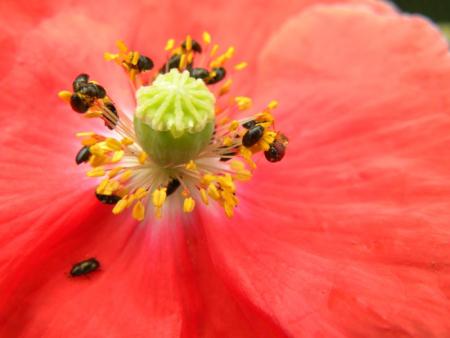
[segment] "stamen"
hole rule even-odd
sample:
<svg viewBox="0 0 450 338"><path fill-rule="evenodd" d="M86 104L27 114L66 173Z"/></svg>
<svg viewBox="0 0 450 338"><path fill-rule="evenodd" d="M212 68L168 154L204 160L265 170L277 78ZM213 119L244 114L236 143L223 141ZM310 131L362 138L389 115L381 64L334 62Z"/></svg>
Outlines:
<svg viewBox="0 0 450 338"><path fill-rule="evenodd" d="M206 45L209 45L211 42L211 37L209 33L208 32L204 32L202 35L203 41Z"/></svg>
<svg viewBox="0 0 450 338"><path fill-rule="evenodd" d="M189 213L193 211L195 206L195 202L193 198L191 197L189 197L184 200L183 209L183 210L185 213Z"/></svg>
<svg viewBox="0 0 450 338"><path fill-rule="evenodd" d="M95 191L96 198L102 203L113 205L112 213L117 215L129 208L134 219L140 221L145 220L148 208L152 209L156 218L162 217L163 208L178 209L186 214L194 211L199 200L205 205L214 204L223 208L225 216L232 217L239 202L236 181L249 181L256 166L253 157L263 152L268 162L278 162L284 158L289 139L274 128L274 118L272 111L277 108L278 102L273 100L249 117L237 118L237 113L252 108L252 101L250 97L236 95L229 97L232 91L233 74L248 67L247 62L234 63L231 67L226 66L234 56L236 48L230 47L221 52L218 44L212 44L211 34L203 32L200 43L189 35L177 47L174 39L169 39L164 48L168 57L163 65L158 65L157 71L147 72L155 67L151 59L137 51L130 50L123 41L117 41L118 53L105 53L104 58L118 64L129 76L132 88L137 94L138 105L133 119L123 112L108 94L104 87L84 73L78 75L72 83L72 91L64 90L58 94L61 100L71 105L73 110L86 118L100 118L111 132L106 136L91 132L79 132L81 147L75 157L76 165L86 164L91 167L86 173L88 177L100 179Z"/></svg>

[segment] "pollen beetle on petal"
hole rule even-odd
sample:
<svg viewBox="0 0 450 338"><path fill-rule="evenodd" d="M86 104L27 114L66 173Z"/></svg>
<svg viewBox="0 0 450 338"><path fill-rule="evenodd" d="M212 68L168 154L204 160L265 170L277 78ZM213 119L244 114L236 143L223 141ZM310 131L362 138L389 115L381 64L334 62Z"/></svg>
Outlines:
<svg viewBox="0 0 450 338"><path fill-rule="evenodd" d="M77 93L78 93L92 99L100 98L104 98L106 94L106 93L105 89L101 86L97 84L92 83L88 83L85 85L83 85Z"/></svg>
<svg viewBox="0 0 450 338"><path fill-rule="evenodd" d="M179 54L173 54L169 59L166 64L163 65L160 70L160 73L163 74L167 73L169 71L174 68L178 68L181 60L181 55Z"/></svg>
<svg viewBox="0 0 450 338"><path fill-rule="evenodd" d="M76 93L73 93L70 99L70 103L73 110L81 114L87 112L87 111L90 107L90 103L85 100Z"/></svg>
<svg viewBox="0 0 450 338"><path fill-rule="evenodd" d="M172 179L167 185L166 196L168 196L175 192L178 188L180 185L180 181L177 179Z"/></svg>
<svg viewBox="0 0 450 338"><path fill-rule="evenodd" d="M81 88L83 86L87 84L89 80L89 75L84 73L79 75L75 78L75 79L72 84L74 92L78 92Z"/></svg>
<svg viewBox="0 0 450 338"><path fill-rule="evenodd" d="M214 84L220 81L226 76L226 72L225 68L221 67L215 67L211 70L216 74L212 77L205 80L207 81L204 81L208 84Z"/></svg>
<svg viewBox="0 0 450 338"><path fill-rule="evenodd" d="M264 128L260 125L256 125L248 129L248 130L244 135L242 140L242 144L247 148L251 147L257 143L262 137L264 133Z"/></svg>
<svg viewBox="0 0 450 338"><path fill-rule="evenodd" d="M256 121L255 120L251 120L247 122L242 124L242 128L243 127L247 129L250 129L256 125Z"/></svg>
<svg viewBox="0 0 450 338"><path fill-rule="evenodd" d="M73 265L70 274L72 277L76 277L89 274L90 273L99 269L100 268L100 264L98 260L94 258L89 258L89 259L79 262Z"/></svg>
<svg viewBox="0 0 450 338"><path fill-rule="evenodd" d="M277 133L277 134L274 141L270 144L270 146L268 150L264 152L266 159L270 162L277 162L282 160L285 154L286 149L288 142L288 138L284 135L281 133Z"/></svg>
<svg viewBox="0 0 450 338"><path fill-rule="evenodd" d="M152 69L154 65L152 60L149 58L143 55L140 55L137 64L137 69L141 72L145 71L150 70Z"/></svg>
<svg viewBox="0 0 450 338"><path fill-rule="evenodd" d="M77 165L81 164L81 163L89 161L90 158L92 154L91 153L88 146L83 146L78 152L75 160Z"/></svg>
<svg viewBox="0 0 450 338"><path fill-rule="evenodd" d="M277 162L282 160L285 154L285 150L286 148L281 142L275 141L270 146L268 150L264 152L265 158L270 162Z"/></svg>
<svg viewBox="0 0 450 338"><path fill-rule="evenodd" d="M104 204L115 204L122 199L121 198L121 197L114 195L108 195L100 194L96 193L96 196L99 201Z"/></svg>
<svg viewBox="0 0 450 338"><path fill-rule="evenodd" d="M96 94L96 98L102 99L103 98L106 96L106 90L101 86L97 84L95 84L97 92Z"/></svg>
<svg viewBox="0 0 450 338"><path fill-rule="evenodd" d="M197 41L193 40L192 41L192 47L191 47L193 51L198 53L202 53L202 48L200 44ZM186 49L186 41L184 41L181 45L181 46L185 51Z"/></svg>
<svg viewBox="0 0 450 338"><path fill-rule="evenodd" d="M209 75L209 71L203 68L194 68L189 71L192 78L199 79L204 79L208 77Z"/></svg>

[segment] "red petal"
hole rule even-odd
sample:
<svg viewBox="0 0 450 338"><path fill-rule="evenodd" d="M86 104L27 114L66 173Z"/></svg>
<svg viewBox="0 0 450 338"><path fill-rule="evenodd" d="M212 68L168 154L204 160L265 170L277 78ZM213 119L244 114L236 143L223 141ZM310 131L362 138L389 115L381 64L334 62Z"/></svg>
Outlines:
<svg viewBox="0 0 450 338"><path fill-rule="evenodd" d="M262 336L267 333L272 337L286 337L282 330L262 312L237 294L220 279L210 258L204 236L192 217L184 220L172 219L161 223L156 221L150 226L140 226L127 217L119 217L112 223L107 210L87 208L87 203L81 202L58 218L51 214L42 219L30 223L28 248L1 270L0 288L3 296L0 311L0 332L2 336L47 337L95 336L180 337L216 337L223 336L244 337ZM101 270L86 277L71 278L67 274L74 262L96 256L102 266ZM38 239L33 233L43 234Z"/></svg>
<svg viewBox="0 0 450 338"><path fill-rule="evenodd" d="M9 320L1 326L5 336L62 336L99 334L107 336L152 335L159 337L188 336L224 336L243 337L264 336L277 337L286 335L277 322L286 326L287 330L294 331L296 327L286 324L290 313L280 320L278 309L281 304L276 302L274 319L269 306L262 310L259 303L247 300L248 279L242 279L238 285L228 276L222 281L223 275L229 268L209 259L209 248L200 229L191 224L186 234L182 235L180 221L137 229L134 222L119 218L112 225L108 208L98 207L91 194L79 189L82 173L73 167L73 156L78 148L70 136L84 124L56 99L55 93L70 83L66 74L73 76L82 71L90 71L99 81L108 83L108 88L124 106L131 101L123 96L123 78L101 59L101 52L112 49L113 40L123 37L127 41L136 36L136 45L148 44L148 51L159 49L166 37L158 32L172 33L176 23L191 33L207 29L227 39L242 36L235 44L242 46L250 41L254 44L249 50L262 47L268 33L281 24L286 14L291 14L305 5L273 8L263 6L235 5L236 12L228 11L233 3L226 4L224 8L204 6L205 10L187 16L184 3L169 16L170 4L142 7L109 5L96 1L87 5L81 3L60 13L52 4L24 8L21 16L11 16L9 21L23 36L5 35L5 40L11 48L2 63L1 93L9 93L1 99L2 119L7 125L2 127L3 162L8 164L2 175L1 217L2 231L0 238L2 269L0 287L4 296L0 317ZM105 268L88 279L69 279L66 274L73 262L97 254ZM329 302L336 311L345 311L345 304L355 304L354 299L339 289L331 295ZM298 255L294 255L281 266L295 265ZM261 25L261 35L256 36L251 29L257 23ZM268 11L274 20L259 20ZM241 35L243 21L248 32ZM278 256L271 256L266 262L274 262ZM329 270L335 269L335 261L331 260ZM238 269L247 265L244 258ZM266 261L260 266L252 269L264 269ZM49 116L58 116L57 124ZM286 278L285 285L291 284L291 278Z"/></svg>
<svg viewBox="0 0 450 338"><path fill-rule="evenodd" d="M294 337L444 337L450 334L448 311L450 307L450 234L448 230L450 191L449 132L450 128L450 57L446 40L426 21L418 17L375 14L370 10L345 7L322 7L307 11L290 20L273 39L261 57L259 80L265 99L280 98L277 127L286 132L291 141L285 159L279 164L260 163L255 180L244 186L237 217L227 222L217 219L207 221L206 233L214 261L221 262L222 272L229 284L241 286L241 294L251 298L256 306L264 309Z"/></svg>

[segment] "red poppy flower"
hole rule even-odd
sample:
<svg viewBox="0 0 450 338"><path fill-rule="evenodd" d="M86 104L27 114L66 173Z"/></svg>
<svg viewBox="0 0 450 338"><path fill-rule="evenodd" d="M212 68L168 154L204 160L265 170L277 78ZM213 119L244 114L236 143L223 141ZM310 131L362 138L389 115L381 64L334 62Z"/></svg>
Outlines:
<svg viewBox="0 0 450 338"><path fill-rule="evenodd" d="M437 29L423 18L403 15L387 4L375 1L303 1L292 2L252 1L147 2L139 4L121 2L45 1L39 3L3 2L0 6L2 52L0 56L2 165L0 203L0 334L4 337L450 337L450 268L449 231L450 163L448 159L450 120L450 58L447 42ZM138 223L129 214L111 215L111 207L100 204L92 193L97 183L73 162L80 145L73 134L90 128L91 122L82 119L55 96L78 74L86 72L105 86L119 108L130 113L134 110L133 96L121 71L102 59L103 52L113 50L115 40L122 39L160 65L167 60L162 52L167 38L199 37L206 29L220 44L236 46L236 59L248 61L250 66L235 79L236 92L253 97L256 108L276 97L280 104L275 113L277 127L290 138L286 158L276 165L260 161L251 181L238 186L239 205L231 220L213 206L196 208L193 213L174 212L160 220ZM80 279L67 276L73 263L95 256L101 263L101 270Z"/></svg>

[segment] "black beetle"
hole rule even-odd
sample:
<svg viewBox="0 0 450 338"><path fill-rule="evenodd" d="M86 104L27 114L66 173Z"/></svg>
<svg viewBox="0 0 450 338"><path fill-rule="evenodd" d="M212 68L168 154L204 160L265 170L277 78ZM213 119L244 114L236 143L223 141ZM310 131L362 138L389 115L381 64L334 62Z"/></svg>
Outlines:
<svg viewBox="0 0 450 338"><path fill-rule="evenodd" d="M92 154L91 153L88 146L83 146L78 152L75 160L77 165L78 165L89 160Z"/></svg>
<svg viewBox="0 0 450 338"><path fill-rule="evenodd" d="M113 195L108 195L100 194L96 193L96 196L99 201L104 204L115 204L122 199L121 198L121 197Z"/></svg>
<svg viewBox="0 0 450 338"><path fill-rule="evenodd" d="M242 141L242 144L246 147L248 148L256 144L262 137L264 133L264 128L260 125L256 125L252 127L244 134Z"/></svg>
<svg viewBox="0 0 450 338"><path fill-rule="evenodd" d="M98 260L94 258L90 258L86 260L84 260L73 265L70 274L72 277L76 277L89 274L90 273L99 269L100 268L100 264Z"/></svg>
<svg viewBox="0 0 450 338"><path fill-rule="evenodd" d="M175 178L176 179L173 179L168 183L166 192L166 196L168 196L175 192L181 184L179 180Z"/></svg>

